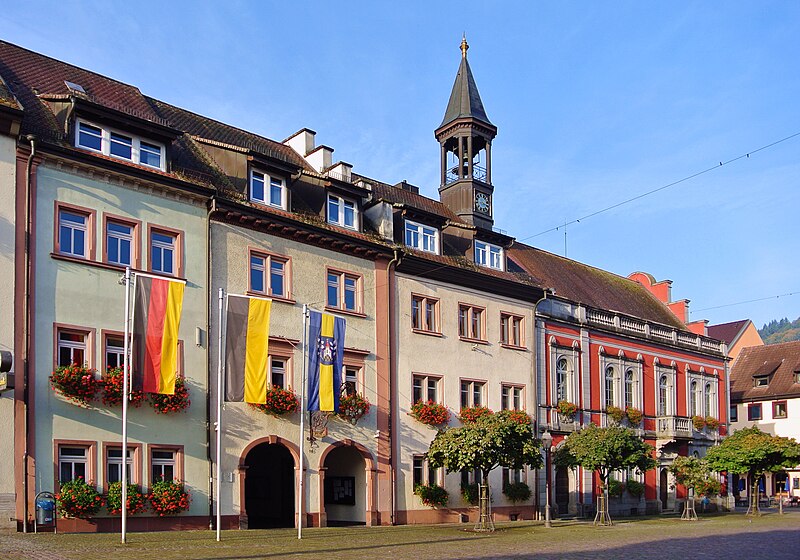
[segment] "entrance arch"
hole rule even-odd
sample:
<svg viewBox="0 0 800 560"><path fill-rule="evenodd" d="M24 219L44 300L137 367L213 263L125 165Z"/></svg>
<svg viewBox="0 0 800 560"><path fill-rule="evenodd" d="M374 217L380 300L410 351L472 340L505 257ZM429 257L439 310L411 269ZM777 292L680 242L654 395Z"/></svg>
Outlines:
<svg viewBox="0 0 800 560"><path fill-rule="evenodd" d="M240 493L240 515L247 520L247 527L253 529L281 527L295 527L296 515L295 505L296 501L295 491L298 453L294 447L283 439L272 436L251 442L243 452L240 461L240 470L242 474Z"/></svg>
<svg viewBox="0 0 800 560"><path fill-rule="evenodd" d="M668 478L668 471L666 468L662 468L660 472L659 487L661 506L662 511L667 510L668 508L669 495Z"/></svg>
<svg viewBox="0 0 800 560"><path fill-rule="evenodd" d="M555 499L558 515L564 515L569 513L570 483L569 470L565 467L560 467L556 470L555 477Z"/></svg>
<svg viewBox="0 0 800 560"><path fill-rule="evenodd" d="M377 524L377 512L374 505L375 481L375 464L371 452L364 446L351 440L344 440L328 446L321 455L319 463L319 526L338 525L366 525L371 526Z"/></svg>

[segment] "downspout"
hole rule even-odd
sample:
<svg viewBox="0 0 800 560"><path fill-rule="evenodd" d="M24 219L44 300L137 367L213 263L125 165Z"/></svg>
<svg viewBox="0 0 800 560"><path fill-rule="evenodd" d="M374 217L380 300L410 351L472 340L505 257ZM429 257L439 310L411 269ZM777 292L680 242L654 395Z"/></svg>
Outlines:
<svg viewBox="0 0 800 560"><path fill-rule="evenodd" d="M211 258L211 215L216 209L216 197L212 195L207 214L206 253L207 257L206 284L209 297L206 309L206 333L205 337L206 349L207 379L206 402L206 441L209 489L208 499L209 517L209 530L214 529L214 511L213 507L214 493L213 463L211 445L211 406L212 369L210 363L210 312L213 290L210 283L212 267ZM217 487L217 496L221 494ZM217 480L218 486L222 484Z"/></svg>
<svg viewBox="0 0 800 560"><path fill-rule="evenodd" d="M403 258L398 250L394 248L394 255L387 265L388 298L389 336L389 396L390 400L389 407L389 461L391 477L391 525L396 525L396 500L397 496L396 459L395 449L397 444L395 417L397 413L397 396L393 386L396 375L396 364L394 316L395 311L394 300L394 270Z"/></svg>
<svg viewBox="0 0 800 560"><path fill-rule="evenodd" d="M724 368L726 392L726 409L725 413L726 423L726 437L730 435L730 428L731 424L730 419L731 406L730 393L730 382L729 359L728 348L727 344L723 343L724 349ZM735 507L735 498L732 486L733 474L728 472L726 478L728 498L728 507L730 511L733 511Z"/></svg>
<svg viewBox="0 0 800 560"><path fill-rule="evenodd" d="M537 321L536 321L538 305L547 299L547 295L551 292L551 288L545 288L543 292L543 297L537 300L533 307L532 313L533 337L533 368L532 376L533 398L533 408L535 412L535 432L538 438L539 424L539 386L538 381L539 361L541 358L538 351ZM540 511L540 507L539 474L541 469L536 469L535 474L535 501L534 505L537 519ZM547 464L545 468L547 471Z"/></svg>
<svg viewBox="0 0 800 560"><path fill-rule="evenodd" d="M23 475L23 534L28 532L29 501L28 474L28 461L29 457L28 440L30 429L29 406L29 367L30 345L30 269L31 265L30 250L32 204L31 197L31 180L33 160L36 154L36 135L29 134L24 138L30 143L31 151L27 160L25 185L26 207L25 230L24 278L23 287L25 295L23 313L24 320L23 345L23 380L24 432Z"/></svg>

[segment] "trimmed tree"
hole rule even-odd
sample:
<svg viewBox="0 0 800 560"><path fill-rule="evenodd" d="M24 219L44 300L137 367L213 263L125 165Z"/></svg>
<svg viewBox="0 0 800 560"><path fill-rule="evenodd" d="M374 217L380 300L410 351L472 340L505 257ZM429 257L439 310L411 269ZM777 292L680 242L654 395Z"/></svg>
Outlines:
<svg viewBox="0 0 800 560"><path fill-rule="evenodd" d="M537 469L543 464L540 452L541 443L535 437L530 419L526 416L523 422L519 416L506 411L484 415L459 427L448 428L438 433L431 444L427 456L430 465L434 467L445 467L448 473L466 470L479 470L482 478L479 492L480 518L475 530L488 531L493 529L489 509L488 477L490 472L497 467L505 467L511 469L519 469L527 465Z"/></svg>
<svg viewBox="0 0 800 560"><path fill-rule="evenodd" d="M789 468L793 468L800 464L800 446L795 439L767 434L755 426L739 429L720 443L709 450L706 457L709 467L715 471L722 473L747 474L751 484L750 500L747 515L759 515L758 498L758 481L761 475L767 472L777 472Z"/></svg>
<svg viewBox="0 0 800 560"><path fill-rule="evenodd" d="M721 484L714 476L706 460L693 457L677 456L669 468L675 479L676 483L684 486L689 490L686 505L680 519L687 520L698 520L694 504L695 495L710 496L717 495L721 489Z"/></svg>
<svg viewBox="0 0 800 560"><path fill-rule="evenodd" d="M597 472L601 482L601 492L598 498L597 514L593 523L603 525L613 525L608 511L608 485L611 473L616 470L624 470L635 469L641 473L654 469L658 463L653 457L654 448L639 438L633 430L618 425L601 428L591 424L581 430L567 437L563 446L556 450L554 460L556 465L572 468L580 466L588 470Z"/></svg>

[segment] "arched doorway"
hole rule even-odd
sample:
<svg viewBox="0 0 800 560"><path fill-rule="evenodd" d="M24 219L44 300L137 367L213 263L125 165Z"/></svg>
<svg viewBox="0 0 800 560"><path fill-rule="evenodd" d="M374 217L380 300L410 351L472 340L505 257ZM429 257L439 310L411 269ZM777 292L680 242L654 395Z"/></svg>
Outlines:
<svg viewBox="0 0 800 560"><path fill-rule="evenodd" d="M351 440L343 440L332 445L325 449L320 458L320 526L375 525L377 522L377 512L374 505L375 465L371 452L362 445Z"/></svg>
<svg viewBox="0 0 800 560"><path fill-rule="evenodd" d="M668 509L669 494L668 475L668 471L666 468L662 468L660 472L659 486L659 490L661 505L661 510L663 511Z"/></svg>
<svg viewBox="0 0 800 560"><path fill-rule="evenodd" d="M245 458L246 474L244 488L244 511L247 516L248 528L254 529L295 526L295 461L290 451L284 446L278 443L263 442L250 449Z"/></svg>
<svg viewBox="0 0 800 560"><path fill-rule="evenodd" d="M569 473L567 467L560 467L556 470L555 479L555 498L558 514L561 515L568 514L569 510Z"/></svg>

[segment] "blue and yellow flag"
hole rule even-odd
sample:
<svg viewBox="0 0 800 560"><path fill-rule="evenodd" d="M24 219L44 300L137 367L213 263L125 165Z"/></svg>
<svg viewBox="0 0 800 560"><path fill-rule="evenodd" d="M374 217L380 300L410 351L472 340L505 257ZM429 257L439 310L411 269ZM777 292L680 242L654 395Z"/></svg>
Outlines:
<svg viewBox="0 0 800 560"><path fill-rule="evenodd" d="M345 329L345 319L310 310L308 373L308 411L338 411L342 376Z"/></svg>

